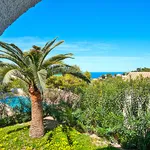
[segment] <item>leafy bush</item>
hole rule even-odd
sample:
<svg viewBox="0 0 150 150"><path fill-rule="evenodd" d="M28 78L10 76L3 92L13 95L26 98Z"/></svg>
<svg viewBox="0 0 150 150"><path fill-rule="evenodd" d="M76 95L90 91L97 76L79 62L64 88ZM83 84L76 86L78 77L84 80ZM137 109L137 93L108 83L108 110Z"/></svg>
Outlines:
<svg viewBox="0 0 150 150"><path fill-rule="evenodd" d="M120 131L121 138L120 139L123 147L128 148L137 148L142 150L146 150L148 146L150 143L150 130L149 132L150 124L150 114L146 114L146 115L141 116L138 118L130 118L128 122L129 127L124 126Z"/></svg>
<svg viewBox="0 0 150 150"><path fill-rule="evenodd" d="M71 103L63 102L65 101L59 101L61 102L57 104L47 105L46 106L44 111L44 115L46 114L47 117L48 115L52 116L61 124L62 124L72 127L81 128L79 124L78 125L78 120L79 118L77 116L78 110L77 110L73 107Z"/></svg>
<svg viewBox="0 0 150 150"><path fill-rule="evenodd" d="M80 94L78 93L82 92L82 89L86 87L88 84L84 81L81 79L69 74L64 74L66 75L61 76L63 75L57 76L52 76L48 78L46 83L48 88L55 88L62 89L67 91L71 91ZM85 72L84 75L90 79L91 77L90 73L89 72Z"/></svg>
<svg viewBox="0 0 150 150"><path fill-rule="evenodd" d="M6 126L15 124L20 123L26 122L31 120L31 116L30 118L31 115L26 113L19 113L21 114L16 114L12 116L7 117L0 119L0 127L5 127Z"/></svg>
<svg viewBox="0 0 150 150"><path fill-rule="evenodd" d="M150 79L145 79L141 77L135 80L125 81L120 78L109 78L103 81L94 82L85 89L79 102L76 106L75 114L78 110L81 113L78 116L78 120L82 125L82 126L86 132L95 133L101 136L105 136L114 141L116 140L121 143L123 147L128 148L137 148L142 150L146 149L149 144L149 135L150 121L149 123L150 118L147 116L150 116L149 110L150 106Z"/></svg>

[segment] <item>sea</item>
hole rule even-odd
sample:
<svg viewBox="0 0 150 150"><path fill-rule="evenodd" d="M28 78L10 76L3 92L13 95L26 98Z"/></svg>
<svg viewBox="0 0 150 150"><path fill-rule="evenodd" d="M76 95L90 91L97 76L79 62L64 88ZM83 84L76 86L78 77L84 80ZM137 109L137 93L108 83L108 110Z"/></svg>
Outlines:
<svg viewBox="0 0 150 150"><path fill-rule="evenodd" d="M123 74L125 72L90 72L91 74L91 78L93 79L101 77L102 75L111 74L113 76L116 74Z"/></svg>

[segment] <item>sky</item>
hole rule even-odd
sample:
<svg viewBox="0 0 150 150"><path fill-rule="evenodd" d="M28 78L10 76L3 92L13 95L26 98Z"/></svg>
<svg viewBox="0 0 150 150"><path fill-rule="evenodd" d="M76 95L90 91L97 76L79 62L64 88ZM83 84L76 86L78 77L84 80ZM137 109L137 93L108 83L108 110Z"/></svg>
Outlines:
<svg viewBox="0 0 150 150"><path fill-rule="evenodd" d="M6 29L2 36L0 36L0 40L6 42L16 44L25 51L30 49L32 45L43 46L47 42L58 36L58 40L65 40L65 42L54 50L52 52L50 56L62 53L73 53L75 59L67 59L65 62L71 65L78 65L83 71L98 72L125 72L133 70L140 67L150 67L150 0L78 0L74 1L68 0L43 0L34 7L30 9L15 21L10 27Z"/></svg>

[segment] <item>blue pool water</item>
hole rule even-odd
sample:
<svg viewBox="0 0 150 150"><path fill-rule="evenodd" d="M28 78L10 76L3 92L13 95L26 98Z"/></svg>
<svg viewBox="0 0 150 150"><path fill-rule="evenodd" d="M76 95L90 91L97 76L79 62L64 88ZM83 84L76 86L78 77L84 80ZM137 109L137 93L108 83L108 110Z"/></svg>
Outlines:
<svg viewBox="0 0 150 150"><path fill-rule="evenodd" d="M29 98L28 97L16 96L14 97L8 97L4 99L1 99L0 102L4 103L11 107L15 109L20 108L18 109L22 109L23 112L25 112L29 111L31 107L31 103Z"/></svg>
<svg viewBox="0 0 150 150"><path fill-rule="evenodd" d="M0 99L0 102L4 103L8 105L13 108L17 108L16 107L24 109L25 111L31 107L31 103L29 98L27 97L20 96L16 96L14 97L8 97L4 99ZM92 79L97 78L98 78L103 75L109 74L113 75L118 74L122 74L125 72L89 72L91 73L91 77Z"/></svg>

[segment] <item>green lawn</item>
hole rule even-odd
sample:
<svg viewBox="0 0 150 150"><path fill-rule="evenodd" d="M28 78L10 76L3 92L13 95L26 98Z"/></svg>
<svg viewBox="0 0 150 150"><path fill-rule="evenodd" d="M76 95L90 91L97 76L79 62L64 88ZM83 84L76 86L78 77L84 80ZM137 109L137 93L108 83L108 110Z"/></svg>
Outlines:
<svg viewBox="0 0 150 150"><path fill-rule="evenodd" d="M89 136L79 133L79 132L72 128L67 127L59 126L52 131L48 131L45 135L45 136L39 139L31 139L28 134L29 132L29 126L26 122L26 124L20 124L12 126L4 127L5 128L0 128L0 150L116 150L115 148L105 147L97 147L93 145Z"/></svg>

